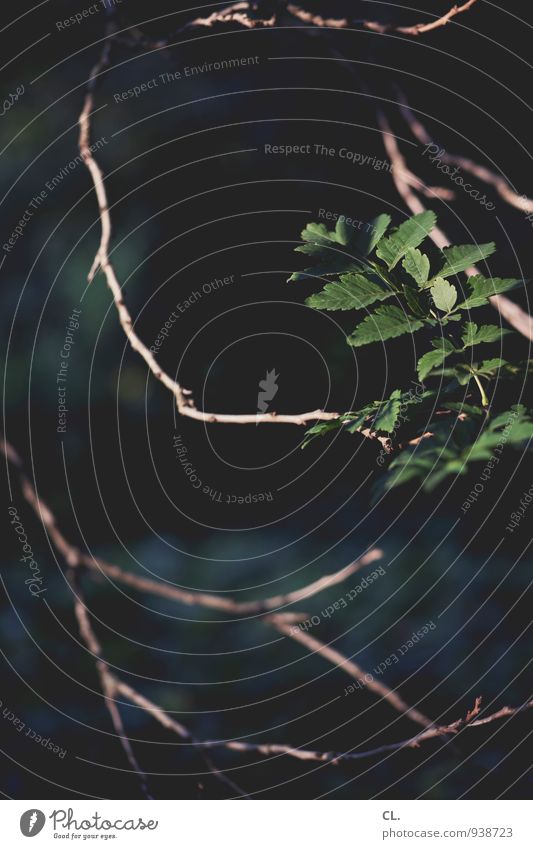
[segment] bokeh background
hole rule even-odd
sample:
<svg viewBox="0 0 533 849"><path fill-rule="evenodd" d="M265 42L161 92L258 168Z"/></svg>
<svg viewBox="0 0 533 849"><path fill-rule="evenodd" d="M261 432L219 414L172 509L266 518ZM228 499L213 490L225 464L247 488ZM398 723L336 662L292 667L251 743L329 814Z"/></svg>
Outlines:
<svg viewBox="0 0 533 849"><path fill-rule="evenodd" d="M19 3L3 9L2 99L23 85L24 93L1 118L2 245L38 192L48 193L1 266L4 430L68 539L96 556L182 587L256 598L288 591L338 569L374 545L382 548L385 575L312 633L371 671L430 620L437 626L382 677L439 723L457 720L482 696L488 711L531 698L529 514L511 536L504 530L533 476L526 457L508 450L477 504L464 515L460 506L479 479L479 467L428 495L408 486L371 505L377 448L358 436L319 440L300 451L303 430L292 426L225 426L177 419L172 399L127 345L102 274L86 285L101 230L88 171L77 160L77 120L90 70L100 53L107 18L103 11L60 31L55 24L91 4L76 2ZM303 226L323 208L366 222L385 210L400 222L407 212L387 170L354 164L337 156L265 154L265 145L320 144L386 160L375 108L383 108L412 169L430 185L450 185L429 161L397 112L398 86L444 147L499 170L520 193L533 193L528 143L531 118L528 10L516 1L499 7L481 0L455 23L419 38L294 27L190 32L169 49L135 49L119 40L97 88L92 132L113 212L112 257L139 335L151 345L173 309L205 284L233 275L232 283L203 294L177 320L157 355L163 367L193 391L198 407L221 412L256 412L258 383L272 367L279 375L274 410L352 409L404 385L415 364L412 339L352 351L343 339L354 317L313 312L302 304L316 284L285 282L305 258L293 252ZM106 658L124 678L183 722L200 739L249 739L329 750L363 749L408 737L419 729L364 689L344 696L350 677L253 617L235 620L87 578L84 590ZM12 496L46 580L46 600L32 598L24 584L18 544L5 509L0 642L2 652L1 707L67 752L60 758L20 733L1 713L2 793L13 798L134 798L140 793L103 704L93 660L80 641L63 563L20 493L17 474L10 470ZM415 750L334 766L216 751L213 758L247 792L261 798L485 798L530 796L530 716L526 714ZM496 240L499 250L489 263L494 275L528 277L533 259L531 222L481 183L496 208L492 213L457 189L454 201L427 200L453 242ZM160 798L216 798L229 795L196 754L135 707L120 708L153 795ZM123 0L114 22L138 40L163 38L194 15L161 0L147 5ZM410 23L449 4L423 2L415 12L389 3L327 3L326 13ZM68 368L66 433L58 434L56 373L72 309L82 309ZM179 465L173 444L179 433L200 479L223 498L193 490ZM364 578L364 572L302 606L312 617ZM254 64L185 77L186 66L254 56ZM270 493L272 501L226 504L225 496ZM155 78L159 85L122 101L115 95ZM516 336L509 350L527 359L528 342ZM45 185L64 168L69 172L51 192ZM159 75L178 71L182 78L163 84ZM527 310L525 294L512 295Z"/></svg>

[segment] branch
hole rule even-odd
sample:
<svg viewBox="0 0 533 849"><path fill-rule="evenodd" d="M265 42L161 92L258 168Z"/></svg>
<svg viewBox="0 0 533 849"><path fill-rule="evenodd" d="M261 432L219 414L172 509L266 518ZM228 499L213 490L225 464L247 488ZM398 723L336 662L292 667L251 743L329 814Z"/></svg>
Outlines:
<svg viewBox="0 0 533 849"><path fill-rule="evenodd" d="M393 166L392 175L396 188L410 210L415 214L425 211L426 208L411 188L411 184L405 174L413 176L407 167L405 159L401 153L395 137L383 112L378 110L377 115L385 149ZM533 341L533 318L519 306L503 295L494 295L489 298L491 303L500 313L516 330L527 338ZM430 234L432 241L441 249L450 244L448 237L440 228L434 228ZM466 272L472 274L477 273L477 269L473 267Z"/></svg>
<svg viewBox="0 0 533 849"><path fill-rule="evenodd" d="M450 165L455 165L493 187L505 201L520 211L527 213L533 212L533 200L514 191L506 179L501 175L484 166L477 163L467 157L449 153L444 149L440 149L438 154L441 161ZM420 142L426 146L434 145L440 147L430 135L426 128L413 112L409 105L403 92L399 91L398 96L398 102L401 113L413 134Z"/></svg>
<svg viewBox="0 0 533 849"><path fill-rule="evenodd" d="M161 582L129 574L117 566L88 557L66 540L59 530L53 513L42 500L23 471L21 460L12 446L4 440L0 440L0 450L8 460L18 468L23 495L48 533L52 542L65 559L72 571L81 566L87 566L93 573L101 571L140 590L147 590L154 594L186 603L235 613L252 612L264 612L310 598L318 593L343 581L363 567L382 557L382 551L373 548L357 560L337 572L325 576L293 592L258 601L242 602L203 593L195 593L168 586ZM302 620L304 613L266 615L262 621L305 645L346 671L365 686L385 699L397 710L426 727L432 724L423 714L408 706L399 695L382 683L375 681L360 667L336 651L298 629L290 628L288 623ZM87 644L94 656L100 656L101 650L94 634ZM86 639L90 623L83 602L79 610L84 611L82 636ZM117 685L117 680L107 670L105 678L105 686Z"/></svg>
<svg viewBox="0 0 533 849"><path fill-rule="evenodd" d="M111 672L108 664L102 657L102 649L98 639L92 627L80 585L79 576L75 569L69 568L67 575L74 597L74 609L80 634L87 648L95 661L96 670L99 676L105 705L110 715L113 726L128 760L139 781L143 796L148 799L153 798L148 791L146 774L141 769L133 751L130 741L126 734L124 726L115 698L117 691L117 680Z"/></svg>
<svg viewBox="0 0 533 849"><path fill-rule="evenodd" d="M361 667L341 653L308 634L296 626L290 626L282 615L270 615L265 618L276 630L300 643L321 656L346 673L359 683L382 697L396 710L409 718L414 722L426 728L435 725L432 721L417 710L409 706L398 694L383 683L368 675Z"/></svg>
<svg viewBox="0 0 533 849"><path fill-rule="evenodd" d="M445 14L430 23L419 23L408 26L401 26L365 20L352 20L345 18L325 18L292 4L288 5L287 10L291 15L304 23L320 27L341 29L356 26L382 34L393 32L410 36L417 36L444 26L450 22L454 17L468 10L475 4L477 0L468 0L460 6L455 5Z"/></svg>
<svg viewBox="0 0 533 849"><path fill-rule="evenodd" d="M135 589L188 605L220 610L227 613L261 613L276 610L310 598L326 589L339 584L364 567L383 557L383 552L376 548L371 549L351 563L334 573L326 575L294 591L262 599L239 602L232 598L206 593L185 590L154 579L150 579L130 573L118 566L101 559L87 555L65 538L59 529L56 518L50 508L37 493L33 485L24 473L21 459L13 447L5 439L0 439L0 451L12 465L18 469L23 496L43 525L53 545L64 559L70 568L85 567L94 576L103 574Z"/></svg>
<svg viewBox="0 0 533 849"><path fill-rule="evenodd" d="M68 577L73 590L75 611L81 637L95 661L106 705L115 729L129 761L140 781L143 793L150 799L146 785L146 776L139 766L124 728L115 697L120 694L149 714L161 725L195 747L214 776L241 795L247 795L213 763L204 750L208 748L220 748L241 752L255 752L265 755L287 755L299 760L327 762L333 765L341 762L373 757L382 753L408 748L417 748L422 741L457 733L461 728L484 725L533 707L533 700L518 708L505 707L485 718L475 719L480 710L480 699L476 700L474 708L466 717L446 726L436 726L420 712L406 704L397 693L378 681L366 682L364 670L340 653L300 630L289 628L288 623L298 616L269 615L263 620L280 632L298 641L348 673L384 698L396 709L424 727L424 731L405 740L361 752L332 753L297 748L284 744L260 743L247 743L240 741L200 741L162 708L141 694L112 673L108 663L103 659L101 646L93 628L79 582L79 573L76 568L81 563L79 550L69 544L58 530L55 518L22 471L20 458L8 442L0 439L0 450L9 462L18 468L24 496L69 564ZM361 558L338 572L320 579L298 591L266 601L291 603L313 595L340 582L360 568L380 556L380 552L372 550ZM205 594L190 594L198 599L194 603L204 604ZM168 595L166 591L172 589L161 584L157 594ZM114 567L125 578L132 578L118 568ZM155 587L160 582L150 581ZM140 588L144 585L134 583Z"/></svg>
<svg viewBox="0 0 533 849"><path fill-rule="evenodd" d="M88 87L82 111L79 118L79 146L80 154L91 176L98 203L101 231L100 243L88 276L89 283L93 280L99 268L103 272L112 295L121 326L133 350L140 354L152 373L174 396L179 414L186 417L207 423L238 424L244 425L266 423L304 425L312 421L330 421L339 417L339 413L320 410L295 414L280 414L276 412L241 414L230 414L201 411L196 408L190 390L185 389L161 368L153 354L136 333L133 320L123 298L122 290L109 255L109 249L112 230L110 210L102 171L90 149L91 129L91 117L94 107L94 91L96 80L109 61L109 42L107 42L104 53L90 73ZM390 438L377 435L368 428L361 427L356 430L366 438L379 441L388 453L391 449Z"/></svg>
<svg viewBox="0 0 533 849"><path fill-rule="evenodd" d="M474 719L480 712L481 699L477 698L474 707L465 717L445 726L434 726L410 738L397 742L383 745L366 751L328 752L298 748L283 744L275 744L247 743L239 741L208 741L202 744L211 747L220 747L241 752L257 752L264 755L285 755L293 757L299 760L325 762L336 765L342 762L370 758L385 753L409 748L413 749L418 748L423 741L457 734L459 731L492 723L507 717L513 717L526 710L533 708L533 700L527 702L523 705L518 707L505 707L484 718Z"/></svg>

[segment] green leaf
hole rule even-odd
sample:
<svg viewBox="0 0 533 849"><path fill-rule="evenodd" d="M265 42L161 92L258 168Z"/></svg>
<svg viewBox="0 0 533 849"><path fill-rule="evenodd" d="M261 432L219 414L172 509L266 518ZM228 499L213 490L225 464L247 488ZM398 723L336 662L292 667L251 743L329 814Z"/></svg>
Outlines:
<svg viewBox="0 0 533 849"><path fill-rule="evenodd" d="M315 266L307 268L300 272L295 272L288 278L288 282L298 282L312 278L320 278L347 272L359 272L363 266L348 255L330 250L328 253L329 258Z"/></svg>
<svg viewBox="0 0 533 849"><path fill-rule="evenodd" d="M481 407L463 402L446 402L445 407L449 410L457 412L461 414L463 413L472 416L478 417L486 414L486 411Z"/></svg>
<svg viewBox="0 0 533 849"><path fill-rule="evenodd" d="M433 302L438 309L446 313L450 312L453 308L457 300L457 288L441 277L436 277L430 291Z"/></svg>
<svg viewBox="0 0 533 849"><path fill-rule="evenodd" d="M345 246L349 244L354 234L353 228L347 225L345 216L341 215L337 220L335 230L336 241Z"/></svg>
<svg viewBox="0 0 533 849"><path fill-rule="evenodd" d="M304 436L304 439L301 445L301 449L305 447L315 438L323 435L333 430L336 430L342 427L343 423L341 416L340 418L329 421L323 421L319 422L307 430Z"/></svg>
<svg viewBox="0 0 533 849"><path fill-rule="evenodd" d="M398 389L392 392L389 399L385 403L381 405L380 409L373 422L372 429L376 431L382 431L386 433L391 433L395 427L400 413L402 404L401 395L401 391Z"/></svg>
<svg viewBox="0 0 533 849"><path fill-rule="evenodd" d="M423 381L426 376L437 366L441 365L449 354L454 353L455 349L452 343L446 339L433 339L432 344L435 350L429 351L420 358L417 365L417 369L419 380Z"/></svg>
<svg viewBox="0 0 533 849"><path fill-rule="evenodd" d="M371 221L366 227L366 231L359 234L356 243L356 249L361 255L366 256L371 253L378 243L382 238L391 222L391 217L387 214L381 214Z"/></svg>
<svg viewBox="0 0 533 849"><path fill-rule="evenodd" d="M407 273L412 277L419 286L423 287L428 279L430 267L429 259L426 254L422 254L418 248L409 248L406 252L405 258L403 260L402 264Z"/></svg>
<svg viewBox="0 0 533 849"><path fill-rule="evenodd" d="M470 347L480 343L487 343L499 341L502 335L509 333L510 331L505 330L498 326L494 325L484 325L478 328L476 324L468 321L463 327L462 339L464 343L464 348Z"/></svg>
<svg viewBox="0 0 533 849"><path fill-rule="evenodd" d="M342 276L340 281L326 284L322 291L312 295L306 299L306 304L317 309L328 310L341 310L360 309L378 301L391 297L393 293L384 289L380 286L360 274L347 274Z"/></svg>
<svg viewBox="0 0 533 849"><path fill-rule="evenodd" d="M508 365L507 361L500 358L494 358L485 360L475 369L478 374L486 375L491 376L495 374Z"/></svg>
<svg viewBox="0 0 533 849"><path fill-rule="evenodd" d="M373 314L366 317L362 323L358 325L353 333L347 338L348 344L357 347L377 341L382 341L408 333L412 333L423 327L423 322L407 315L398 306L381 306Z"/></svg>
<svg viewBox="0 0 533 849"><path fill-rule="evenodd" d="M465 301L458 305L458 309L472 309L487 304L489 298L493 295L502 293L512 289L524 282L523 280L512 278L486 278L480 275L476 275L468 278L468 284L471 289L471 293L468 296Z"/></svg>
<svg viewBox="0 0 533 849"><path fill-rule="evenodd" d="M335 231L329 231L324 223L309 223L304 229L301 234L301 238L306 241L321 245L329 245L337 242L336 234Z"/></svg>
<svg viewBox="0 0 533 849"><path fill-rule="evenodd" d="M383 238L378 242L376 253L387 265L389 270L393 269L398 262L406 253L409 248L416 248L429 233L436 223L436 215L431 211L425 211L410 218L398 227L389 237Z"/></svg>
<svg viewBox="0 0 533 849"><path fill-rule="evenodd" d="M437 274L441 277L448 277L459 273L466 270L476 263L487 258L495 252L496 248L494 241L486 244L474 245L470 244L466 245L444 248L442 252L445 259L445 264Z"/></svg>

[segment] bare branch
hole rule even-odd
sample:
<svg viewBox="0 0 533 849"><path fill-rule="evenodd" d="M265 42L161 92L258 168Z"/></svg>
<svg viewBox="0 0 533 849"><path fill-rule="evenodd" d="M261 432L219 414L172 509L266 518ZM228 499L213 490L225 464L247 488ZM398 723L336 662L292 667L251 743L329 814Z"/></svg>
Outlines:
<svg viewBox="0 0 533 849"><path fill-rule="evenodd" d="M113 726L128 760L139 781L144 798L153 799L148 790L146 776L140 767L132 748L131 743L126 734L124 726L115 698L117 691L116 680L107 663L102 657L102 649L98 639L92 627L79 581L79 574L72 566L68 571L68 579L73 591L74 609L80 634L94 660L99 677L106 707L110 715Z"/></svg>
<svg viewBox="0 0 533 849"><path fill-rule="evenodd" d="M280 632L305 646L345 672L355 680L387 701L392 707L418 724L424 727L433 726L433 722L419 711L411 707L394 691L381 682L370 676L357 664L335 649L310 635L296 626L290 626L282 615L271 615L264 618Z"/></svg>
<svg viewBox="0 0 533 849"><path fill-rule="evenodd" d="M88 89L79 119L79 149L83 160L91 175L98 203L101 226L101 237L99 246L88 276L90 283L99 269L104 273L107 284L112 293L121 326L133 350L140 354L152 373L174 396L179 414L189 418L207 423L238 424L244 425L265 423L303 425L313 421L330 421L339 417L339 413L320 410L295 414L280 414L274 411L265 413L235 414L217 413L201 411L196 408L190 391L185 389L161 368L151 351L142 341L134 329L134 322L122 296L122 289L109 256L109 249L112 229L110 212L102 170L95 159L90 147L91 117L94 107L93 93L95 80L108 60L106 55L95 66L90 75ZM378 435L368 428L360 427L356 431L366 438L379 441L388 453L391 449L391 438Z"/></svg>
<svg viewBox="0 0 533 849"><path fill-rule="evenodd" d="M493 187L504 200L517 209L525 213L533 213L533 200L514 191L508 182L503 176L476 162L467 157L449 153L444 149L439 149L438 154L440 161L450 165L455 165ZM402 114L412 133L425 146L435 145L438 149L440 147L430 135L426 128L412 110L409 105L403 92L399 91L398 98L398 103Z"/></svg>
<svg viewBox="0 0 533 849"><path fill-rule="evenodd" d="M325 18L317 14L312 13L296 5L289 4L287 10L292 16L304 23L327 28L345 28L356 26L382 34L394 32L404 35L417 36L444 26L450 22L454 17L468 10L475 4L477 0L469 0L460 6L455 4L448 12L430 23L419 23L408 26L401 26L373 21L342 18Z"/></svg>
<svg viewBox="0 0 533 849"><path fill-rule="evenodd" d="M325 762L336 765L342 762L369 758L390 752L411 748L416 749L426 740L435 739L457 734L460 731L492 723L507 717L513 717L526 710L533 708L533 700L527 702L523 705L518 707L505 707L486 717L476 719L480 711L480 698L477 698L474 708L463 718L444 726L433 726L410 738L397 742L383 745L370 750L361 751L333 752L310 750L282 744L274 744L248 743L240 741L207 741L201 745L212 747L221 747L240 752L256 752L263 755L286 755L299 760Z"/></svg>
<svg viewBox="0 0 533 849"><path fill-rule="evenodd" d="M121 568L102 559L87 555L66 539L59 529L53 512L37 493L33 485L24 473L19 455L7 441L0 439L0 452L19 470L21 487L24 497L44 526L52 543L71 568L84 567L93 575L104 574L139 591L146 592L190 606L197 606L236 614L259 613L276 610L310 598L328 588L340 583L364 567L382 558L383 552L379 549L373 548L351 563L334 573L326 575L294 591L263 599L240 602L226 596L185 590L154 579L149 579L126 571Z"/></svg>

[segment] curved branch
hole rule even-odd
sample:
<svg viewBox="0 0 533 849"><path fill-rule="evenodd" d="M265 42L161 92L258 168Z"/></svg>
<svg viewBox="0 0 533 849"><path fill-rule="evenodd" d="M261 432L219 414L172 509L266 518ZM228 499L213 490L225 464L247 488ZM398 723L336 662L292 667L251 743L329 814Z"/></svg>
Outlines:
<svg viewBox="0 0 533 849"><path fill-rule="evenodd" d="M287 10L291 15L304 23L321 27L342 29L354 26L360 26L365 29L382 34L393 32L414 37L444 26L450 22L454 17L468 11L478 0L468 0L460 6L456 4L446 13L432 22L426 23L419 23L408 26L401 26L365 20L355 20L344 18L325 18L292 4L288 5Z"/></svg>
<svg viewBox="0 0 533 849"><path fill-rule="evenodd" d="M421 712L407 704L398 693L390 688L382 682L367 674L360 666L337 650L319 640L296 626L290 626L282 615L272 615L265 618L276 630L302 644L312 652L318 654L353 678L358 683L385 699L395 710L425 728L434 726L433 722Z"/></svg>
<svg viewBox="0 0 533 849"><path fill-rule="evenodd" d="M512 206L525 213L533 213L533 200L514 191L506 179L501 175L484 166L477 163L467 157L449 153L444 149L439 149L439 159L450 165L455 165L493 187L504 200ZM414 136L425 146L433 145L440 147L430 135L426 128L408 105L405 95L399 89L398 98L398 103L401 113Z"/></svg>

